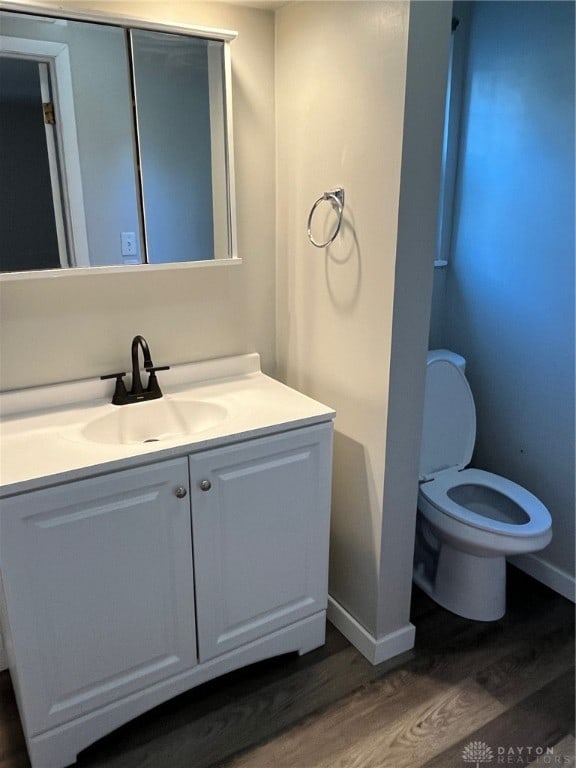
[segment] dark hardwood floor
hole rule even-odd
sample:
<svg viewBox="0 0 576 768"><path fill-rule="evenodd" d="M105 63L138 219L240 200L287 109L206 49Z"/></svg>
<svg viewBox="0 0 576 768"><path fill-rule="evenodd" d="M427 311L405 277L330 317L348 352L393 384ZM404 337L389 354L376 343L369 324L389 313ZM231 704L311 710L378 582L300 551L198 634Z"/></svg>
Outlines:
<svg viewBox="0 0 576 768"><path fill-rule="evenodd" d="M151 711L90 747L79 756L78 768L399 768L460 768L502 765L561 766L574 766L574 605L514 569L510 567L507 614L500 622L474 623L442 610L415 588L411 615L418 633L415 650L373 668L330 624L325 647L301 657L294 654L253 665L201 686ZM0 768L23 768L29 766L9 677L7 672L0 674Z"/></svg>

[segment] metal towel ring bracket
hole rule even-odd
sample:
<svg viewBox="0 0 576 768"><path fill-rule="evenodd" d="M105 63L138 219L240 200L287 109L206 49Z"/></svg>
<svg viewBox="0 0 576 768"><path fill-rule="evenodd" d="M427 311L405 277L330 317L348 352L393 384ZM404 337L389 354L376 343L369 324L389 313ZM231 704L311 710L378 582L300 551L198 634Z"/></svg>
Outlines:
<svg viewBox="0 0 576 768"><path fill-rule="evenodd" d="M338 188L332 191L326 192L313 204L308 217L307 226L307 234L311 244L318 248L324 248L331 244L335 239L339 233L341 227L344 207L344 188ZM313 237L311 230L312 219L317 208L323 201L328 201L337 207L338 220L335 230L331 237L325 243L318 243Z"/></svg>

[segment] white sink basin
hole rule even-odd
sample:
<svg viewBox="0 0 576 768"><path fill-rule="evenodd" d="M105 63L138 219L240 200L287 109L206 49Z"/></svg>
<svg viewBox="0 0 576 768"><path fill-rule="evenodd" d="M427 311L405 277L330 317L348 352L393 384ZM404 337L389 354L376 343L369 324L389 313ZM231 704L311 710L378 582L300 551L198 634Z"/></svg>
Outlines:
<svg viewBox="0 0 576 768"><path fill-rule="evenodd" d="M210 429L225 419L228 414L227 409L219 404L197 400L170 399L165 397L156 400L120 406L115 406L115 410L88 423L81 430L82 437L89 442L112 444L138 444L168 440Z"/></svg>
<svg viewBox="0 0 576 768"><path fill-rule="evenodd" d="M187 456L196 451L222 447L244 440L329 421L335 416L333 411L261 373L258 354L251 353L227 358L218 358L174 366L162 376L163 399L120 406L111 405L113 382L91 379L0 393L0 498L43 488L48 484L63 483L101 472L99 467L106 465L108 471L136 466L143 456L149 462L156 452L160 458Z"/></svg>

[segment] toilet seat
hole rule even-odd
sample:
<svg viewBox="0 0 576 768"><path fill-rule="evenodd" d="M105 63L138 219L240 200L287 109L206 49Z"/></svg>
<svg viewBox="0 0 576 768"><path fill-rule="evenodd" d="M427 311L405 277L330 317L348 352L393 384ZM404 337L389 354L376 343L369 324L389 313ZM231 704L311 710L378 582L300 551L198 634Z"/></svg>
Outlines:
<svg viewBox="0 0 576 768"><path fill-rule="evenodd" d="M455 468L442 471L431 480L420 484L420 492L425 499L440 512L460 522L488 532L519 537L528 537L540 534L550 526L550 515L545 506L529 491L512 481L495 474L476 469L459 470ZM478 486L492 490L508 498L524 512L529 519L524 523L508 523L484 516L469 509L456 502L448 495L451 490L464 485Z"/></svg>

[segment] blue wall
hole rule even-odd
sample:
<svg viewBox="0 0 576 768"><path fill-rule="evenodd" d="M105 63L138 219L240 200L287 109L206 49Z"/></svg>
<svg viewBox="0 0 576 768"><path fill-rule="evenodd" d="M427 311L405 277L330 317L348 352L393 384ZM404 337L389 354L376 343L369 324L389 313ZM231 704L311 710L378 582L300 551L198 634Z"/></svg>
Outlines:
<svg viewBox="0 0 576 768"><path fill-rule="evenodd" d="M445 346L464 354L478 412L478 435L474 464L518 481L542 499L552 514L555 534L552 544L539 556L541 565L569 591L574 575L574 205L574 4L567 2L477 2L472 8L451 260L444 275L437 274L432 346Z"/></svg>

